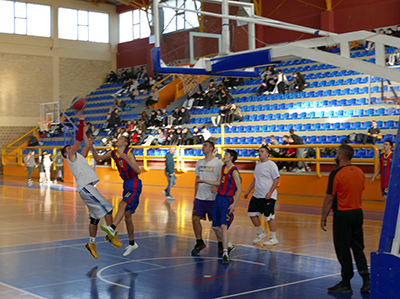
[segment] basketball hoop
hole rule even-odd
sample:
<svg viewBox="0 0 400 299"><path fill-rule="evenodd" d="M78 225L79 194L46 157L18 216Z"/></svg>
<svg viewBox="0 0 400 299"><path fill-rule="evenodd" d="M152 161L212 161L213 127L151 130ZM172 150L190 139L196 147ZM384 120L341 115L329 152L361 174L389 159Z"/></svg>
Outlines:
<svg viewBox="0 0 400 299"><path fill-rule="evenodd" d="M190 96L199 91L199 84L201 80L202 76L203 75L179 75L180 80L181 79L183 85L184 93L189 96Z"/></svg>
<svg viewBox="0 0 400 299"><path fill-rule="evenodd" d="M40 128L40 131L48 131L48 130L51 126L51 121L43 120L41 121L39 121L38 124Z"/></svg>

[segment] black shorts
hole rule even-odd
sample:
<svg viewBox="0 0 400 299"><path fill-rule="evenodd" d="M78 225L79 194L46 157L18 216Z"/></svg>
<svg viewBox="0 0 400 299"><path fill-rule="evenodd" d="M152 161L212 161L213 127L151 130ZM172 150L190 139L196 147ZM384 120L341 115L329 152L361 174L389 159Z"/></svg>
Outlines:
<svg viewBox="0 0 400 299"><path fill-rule="evenodd" d="M256 216L260 217L263 213L266 221L268 221L275 218L275 213L274 215L275 208L275 204L276 200L274 199L257 198L253 196L250 201L248 209L248 216L252 217Z"/></svg>

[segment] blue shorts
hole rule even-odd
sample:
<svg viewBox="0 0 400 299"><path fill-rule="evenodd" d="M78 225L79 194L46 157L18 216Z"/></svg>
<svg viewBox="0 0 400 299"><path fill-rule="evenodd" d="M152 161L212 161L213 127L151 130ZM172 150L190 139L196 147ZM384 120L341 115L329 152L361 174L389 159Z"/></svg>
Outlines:
<svg viewBox="0 0 400 299"><path fill-rule="evenodd" d="M206 215L208 216L208 220L211 221L213 218L213 213L214 201L209 201L205 200L195 199L194 204L192 216L196 216L204 220L206 220Z"/></svg>
<svg viewBox="0 0 400 299"><path fill-rule="evenodd" d="M142 183L140 179L128 179L130 180L125 180L123 186L123 198L122 200L127 202L127 205L125 211L130 211L134 214L139 202L139 198L141 194L142 190Z"/></svg>
<svg viewBox="0 0 400 299"><path fill-rule="evenodd" d="M382 196L387 196L388 194L388 188L381 188L382 194Z"/></svg>
<svg viewBox="0 0 400 299"><path fill-rule="evenodd" d="M222 225L227 225L228 229L229 228L234 218L234 215L229 213L228 211L229 207L234 201L233 197L221 196L223 195L217 194L214 204L213 215L213 221L212 226L214 227L218 227Z"/></svg>

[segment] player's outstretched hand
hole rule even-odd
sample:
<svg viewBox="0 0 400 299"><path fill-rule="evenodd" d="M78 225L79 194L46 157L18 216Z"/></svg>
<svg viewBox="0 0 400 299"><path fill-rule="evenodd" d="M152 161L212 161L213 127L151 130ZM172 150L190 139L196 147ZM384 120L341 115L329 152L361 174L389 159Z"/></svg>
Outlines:
<svg viewBox="0 0 400 299"><path fill-rule="evenodd" d="M370 180L370 184L374 184L374 180L376 179L373 178Z"/></svg>
<svg viewBox="0 0 400 299"><path fill-rule="evenodd" d="M77 117L78 117L79 120L84 120L84 115L83 117L82 111L77 111L75 112Z"/></svg>

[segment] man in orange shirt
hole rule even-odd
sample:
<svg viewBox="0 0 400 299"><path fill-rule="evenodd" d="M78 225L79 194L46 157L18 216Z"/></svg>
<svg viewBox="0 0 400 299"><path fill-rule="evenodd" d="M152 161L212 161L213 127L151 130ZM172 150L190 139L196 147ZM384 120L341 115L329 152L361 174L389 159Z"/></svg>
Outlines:
<svg viewBox="0 0 400 299"><path fill-rule="evenodd" d="M341 145L338 150L335 160L339 168L330 173L327 190L322 208L321 225L322 230L326 231L326 227L327 217L331 209L333 210L333 237L336 255L342 268L342 281L327 290L334 293L352 293L350 281L354 275L351 251L352 250L357 267L359 273L363 279L363 284L361 288L361 292L369 292L370 288L370 280L366 258L364 252L363 229L363 213L361 207L361 198L365 179L363 171L359 168L350 164L355 150L349 145Z"/></svg>

